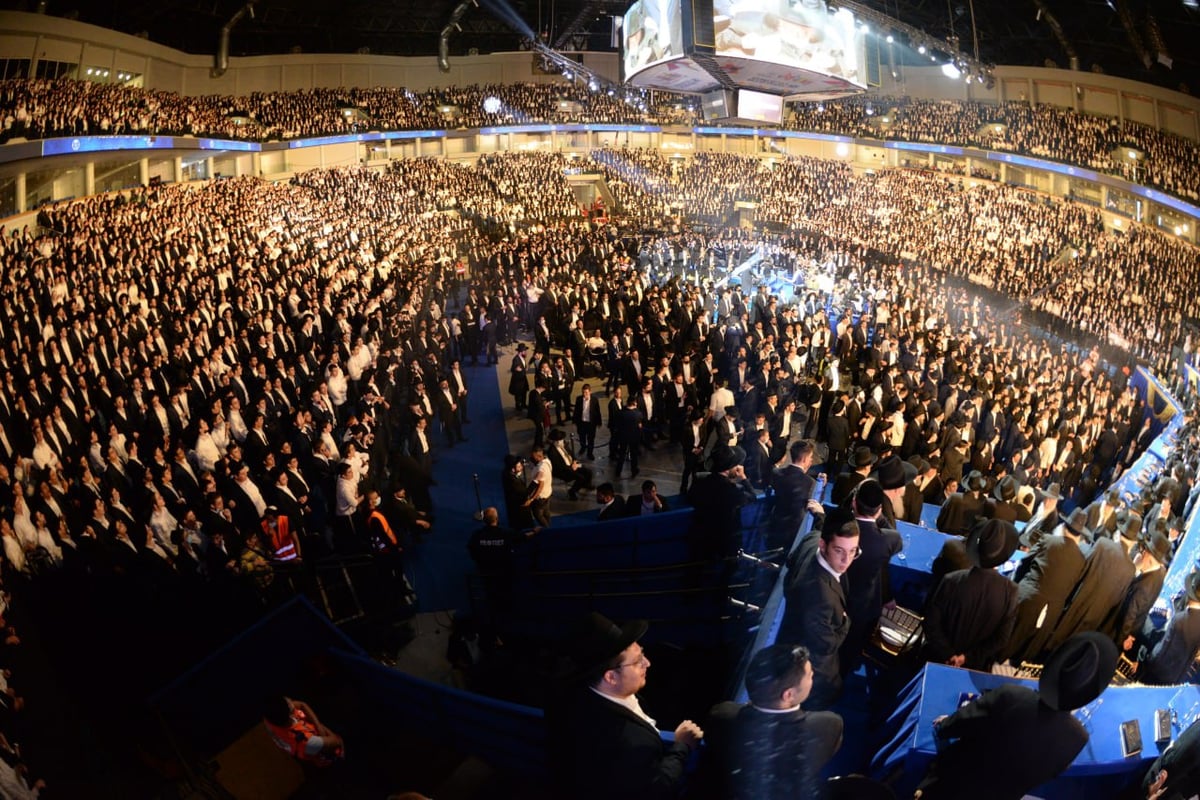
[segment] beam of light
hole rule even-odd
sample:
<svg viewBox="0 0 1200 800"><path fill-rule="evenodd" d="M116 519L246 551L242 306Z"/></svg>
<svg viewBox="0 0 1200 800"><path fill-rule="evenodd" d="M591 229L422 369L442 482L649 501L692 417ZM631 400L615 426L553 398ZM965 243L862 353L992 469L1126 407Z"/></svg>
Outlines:
<svg viewBox="0 0 1200 800"><path fill-rule="evenodd" d="M537 36L531 27L511 5L505 0L479 0L482 7L507 24L515 30L530 39L536 40Z"/></svg>

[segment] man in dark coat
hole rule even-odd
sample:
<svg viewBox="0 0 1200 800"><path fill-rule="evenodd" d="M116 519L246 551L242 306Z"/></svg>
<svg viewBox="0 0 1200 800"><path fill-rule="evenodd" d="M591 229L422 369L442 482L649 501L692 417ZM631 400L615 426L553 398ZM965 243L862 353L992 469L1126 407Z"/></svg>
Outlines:
<svg viewBox="0 0 1200 800"><path fill-rule="evenodd" d="M802 542L797 551L798 559L795 569L789 573L785 590L785 607L777 641L800 644L808 650L813 667L814 682L809 701L810 708L827 709L837 701L843 687L838 653L850 630L847 570L858 554L859 532L857 523L852 520L837 528L827 528L818 535L814 533Z"/></svg>
<svg viewBox="0 0 1200 800"><path fill-rule="evenodd" d="M866 447L857 447L854 451L849 462L850 471L835 478L830 494L830 502L836 505L841 505L857 486L866 478L877 459L870 449Z"/></svg>
<svg viewBox="0 0 1200 800"><path fill-rule="evenodd" d="M680 787L687 758L703 737L701 729L692 721L684 721L676 728L674 742L663 742L654 720L643 711L636 695L645 685L650 663L637 641L649 627L643 619L618 626L594 611L574 648L574 658L581 676L547 707L547 761L553 771L559 796L586 800L609 800L622 797L655 800L674 797Z"/></svg>
<svg viewBox="0 0 1200 800"><path fill-rule="evenodd" d="M1122 650L1129 652L1133 647L1136 635L1140 635L1150 611L1161 593L1165 578L1165 568L1171 552L1171 545L1168 538L1157 532L1140 549L1134 563L1137 573L1118 612L1114 628L1115 639Z"/></svg>
<svg viewBox="0 0 1200 800"><path fill-rule="evenodd" d="M585 383L582 388L581 395L575 400L572 419L578 431L580 443L580 453L590 461L594 459L594 447L596 430L601 421L600 401L592 394L590 385Z"/></svg>
<svg viewBox="0 0 1200 800"><path fill-rule="evenodd" d="M1102 498L1098 498L1087 507L1087 527L1098 536L1106 535L1110 537L1118 531L1118 512L1120 508L1119 490L1114 488L1109 490Z"/></svg>
<svg viewBox="0 0 1200 800"><path fill-rule="evenodd" d="M1200 718L1179 735L1155 761L1146 774L1142 787L1143 797L1165 800L1182 800L1200 795Z"/></svg>
<svg viewBox="0 0 1200 800"><path fill-rule="evenodd" d="M612 428L611 440L612 448L611 456L615 468L614 477L619 477L627 457L631 468L631 477L637 478L643 424L644 420L636 399L632 396L626 403L625 407L618 412L615 420L609 420Z"/></svg>
<svg viewBox="0 0 1200 800"><path fill-rule="evenodd" d="M1084 523L1087 515L1082 509L1075 509L1055 534L1043 538L1035 549L1024 559L1018 572L1025 571L1018 584L1018 598L1017 619L1007 653L1015 667L1023 661L1039 663L1062 612L1084 569L1085 559L1079 544L1085 537Z"/></svg>
<svg viewBox="0 0 1200 800"><path fill-rule="evenodd" d="M776 500L771 519L771 546L790 546L807 513L823 516L824 512L820 504L820 498L814 497L816 482L808 473L814 459L814 447L810 440L801 440L792 444L789 451L789 463L774 471L773 482Z"/></svg>
<svg viewBox="0 0 1200 800"><path fill-rule="evenodd" d="M920 786L922 800L1018 800L1034 788L1050 780L1067 768L1090 739L1087 730L1070 712L1094 701L1106 688L1117 666L1117 650L1110 640L1096 633L1079 635L1069 640L1047 660L1036 691L1018 684L1006 684L985 693L951 715L934 720L935 736L944 743ZM1019 758L998 758L1019 742L1021 753Z"/></svg>
<svg viewBox="0 0 1200 800"><path fill-rule="evenodd" d="M707 725L706 748L716 763L719 786L715 796L747 798L758 800L815 800L824 796L824 782L819 774L841 746L844 722L837 714L830 712L810 712L801 708L812 690L812 666L806 649L778 642L754 653L746 672L745 683L750 700L746 705L727 702L714 706Z"/></svg>
<svg viewBox="0 0 1200 800"><path fill-rule="evenodd" d="M973 470L964 480L961 493L955 494L948 498L938 515L936 526L939 531L959 535L963 535L972 528L979 517L983 514L985 507L983 493L986 487L986 481L982 474Z"/></svg>
<svg viewBox="0 0 1200 800"><path fill-rule="evenodd" d="M885 601L890 599L886 572L891 558L903 549L903 541L895 530L882 528L882 506L887 499L881 486L874 478L859 484L844 510L851 512L860 532L859 555L848 568L847 575L849 583L848 605L851 623L841 654L841 667L843 676L854 670L860 662L862 650L875 629Z"/></svg>
<svg viewBox="0 0 1200 800"><path fill-rule="evenodd" d="M1077 587L1059 620L1049 646L1050 650L1076 633L1101 630L1104 622L1123 602L1135 577L1135 567L1120 544L1109 538L1097 538L1093 544L1085 547L1086 562Z"/></svg>
<svg viewBox="0 0 1200 800"><path fill-rule="evenodd" d="M526 398L529 391L529 381L527 371L526 353L529 348L523 343L517 346L517 351L510 366L510 380L508 389L509 393L513 395L515 407L518 412L526 407Z"/></svg>
<svg viewBox="0 0 1200 800"><path fill-rule="evenodd" d="M993 517L1011 522L1028 522L1031 516L1030 512L1015 499L1019 488L1016 480L1010 475L1006 475L998 481L994 491L995 502L993 506Z"/></svg>
<svg viewBox="0 0 1200 800"><path fill-rule="evenodd" d="M1017 603L1017 586L996 572L995 568L1010 559L1017 545L1017 533L1012 523L993 519L981 524L973 534L966 550L973 565L967 569L950 572L938 584L926 609L923 627L925 635L925 655L927 660L953 666L986 671L998 660L1012 633Z"/></svg>
<svg viewBox="0 0 1200 800"><path fill-rule="evenodd" d="M1200 650L1200 572L1193 572L1186 581L1186 605L1184 609L1175 613L1162 633L1149 637L1150 641L1142 650L1137 675L1138 680L1153 685L1171 685L1184 682L1189 671Z"/></svg>

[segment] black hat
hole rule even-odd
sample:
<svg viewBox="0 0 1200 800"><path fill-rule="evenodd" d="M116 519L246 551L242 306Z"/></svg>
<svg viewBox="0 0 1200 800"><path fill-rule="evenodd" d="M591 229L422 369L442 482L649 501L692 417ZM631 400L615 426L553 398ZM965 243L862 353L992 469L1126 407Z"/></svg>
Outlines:
<svg viewBox="0 0 1200 800"><path fill-rule="evenodd" d="M1007 475L997 483L994 492L994 496L1003 502L1011 502L1016 496L1018 487L1015 479L1012 475Z"/></svg>
<svg viewBox="0 0 1200 800"><path fill-rule="evenodd" d="M965 478L963 482L963 487L969 491L978 492L983 492L986 488L986 480L979 470L972 470Z"/></svg>
<svg viewBox="0 0 1200 800"><path fill-rule="evenodd" d="M566 439L566 433L561 429L556 428L551 431L548 436L550 441L561 441Z"/></svg>
<svg viewBox="0 0 1200 800"><path fill-rule="evenodd" d="M1060 519L1068 531L1077 536L1088 537L1087 522L1087 514L1085 510L1080 508L1076 508L1067 516L1060 515Z"/></svg>
<svg viewBox="0 0 1200 800"><path fill-rule="evenodd" d="M1070 711L1086 705L1100 696L1107 687L1115 671L1118 659L1118 652L1112 639L1098 632L1087 632L1074 635L1053 652L1046 662L1039 680L1038 690L1041 701L1052 709L1060 711Z"/></svg>
<svg viewBox="0 0 1200 800"><path fill-rule="evenodd" d="M1148 537L1144 543L1145 547L1161 565L1165 566L1169 564L1172 553L1172 546L1168 537L1160 532L1155 532Z"/></svg>
<svg viewBox="0 0 1200 800"><path fill-rule="evenodd" d="M877 470L878 482L884 490L902 488L906 482L906 477L903 463L898 456L892 455L880 461Z"/></svg>
<svg viewBox="0 0 1200 800"><path fill-rule="evenodd" d="M528 347L525 343L520 343L517 347L517 353L528 351Z"/></svg>
<svg viewBox="0 0 1200 800"><path fill-rule="evenodd" d="M877 458L875 454L868 447L862 446L856 447L850 459L850 465L855 469L859 469L874 464Z"/></svg>
<svg viewBox="0 0 1200 800"><path fill-rule="evenodd" d="M737 446L731 447L723 447L714 451L712 455L712 472L724 472L744 463L746 458L745 450Z"/></svg>
<svg viewBox="0 0 1200 800"><path fill-rule="evenodd" d="M1015 527L1011 522L994 518L979 523L968 538L966 547L969 558L981 568L991 569L1005 563L1012 555L1018 545L1018 537Z"/></svg>
<svg viewBox="0 0 1200 800"><path fill-rule="evenodd" d="M1117 513L1116 521L1119 533L1122 538L1130 542L1135 542L1139 540L1143 521L1140 515L1135 512L1127 510L1123 510Z"/></svg>
<svg viewBox="0 0 1200 800"><path fill-rule="evenodd" d="M582 674L598 668L619 654L644 635L648 628L648 622L644 620L633 620L620 627L598 612L591 612L586 619L581 622L578 633L571 647L572 658Z"/></svg>
<svg viewBox="0 0 1200 800"><path fill-rule="evenodd" d="M885 498L882 487L876 480L868 479L859 484L854 494L855 502L858 512L865 516L872 516L880 511Z"/></svg>

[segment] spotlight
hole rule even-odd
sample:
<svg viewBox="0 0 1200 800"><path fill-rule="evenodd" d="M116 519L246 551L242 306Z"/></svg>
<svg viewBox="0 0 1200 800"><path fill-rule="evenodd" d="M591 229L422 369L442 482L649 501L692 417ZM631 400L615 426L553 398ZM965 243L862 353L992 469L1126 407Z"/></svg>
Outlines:
<svg viewBox="0 0 1200 800"><path fill-rule="evenodd" d="M595 92L599 90L599 85L598 81L594 78L590 78L588 82L588 87L590 91Z"/></svg>
<svg viewBox="0 0 1200 800"><path fill-rule="evenodd" d="M894 38L893 36L889 34L886 38L886 42L890 44L894 42Z"/></svg>
<svg viewBox="0 0 1200 800"><path fill-rule="evenodd" d="M822 113L825 111L825 107L824 103L818 103L816 109L818 113Z"/></svg>
<svg viewBox="0 0 1200 800"><path fill-rule="evenodd" d="M926 48L923 44L918 47L918 53L924 55L927 51L926 52Z"/></svg>
<svg viewBox="0 0 1200 800"><path fill-rule="evenodd" d="M564 70L562 74L565 79L569 80L573 80L573 73L569 70Z"/></svg>
<svg viewBox="0 0 1200 800"><path fill-rule="evenodd" d="M484 111L489 114L495 114L499 112L502 106L501 100L495 96L488 96L483 101L482 106Z"/></svg>
<svg viewBox="0 0 1200 800"><path fill-rule="evenodd" d="M951 62L941 65L941 70L944 75L952 80L961 77L961 72L957 66Z"/></svg>

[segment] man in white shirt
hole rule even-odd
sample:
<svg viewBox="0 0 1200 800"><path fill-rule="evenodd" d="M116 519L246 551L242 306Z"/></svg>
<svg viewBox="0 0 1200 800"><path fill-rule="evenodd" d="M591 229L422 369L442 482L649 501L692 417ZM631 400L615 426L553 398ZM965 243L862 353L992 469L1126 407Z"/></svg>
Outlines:
<svg viewBox="0 0 1200 800"><path fill-rule="evenodd" d="M524 505L530 508L531 513L536 524L542 527L548 527L550 523L549 500L553 492L552 475L552 467L541 446L535 446L530 454L535 466L530 479L530 486L537 486L530 493Z"/></svg>

